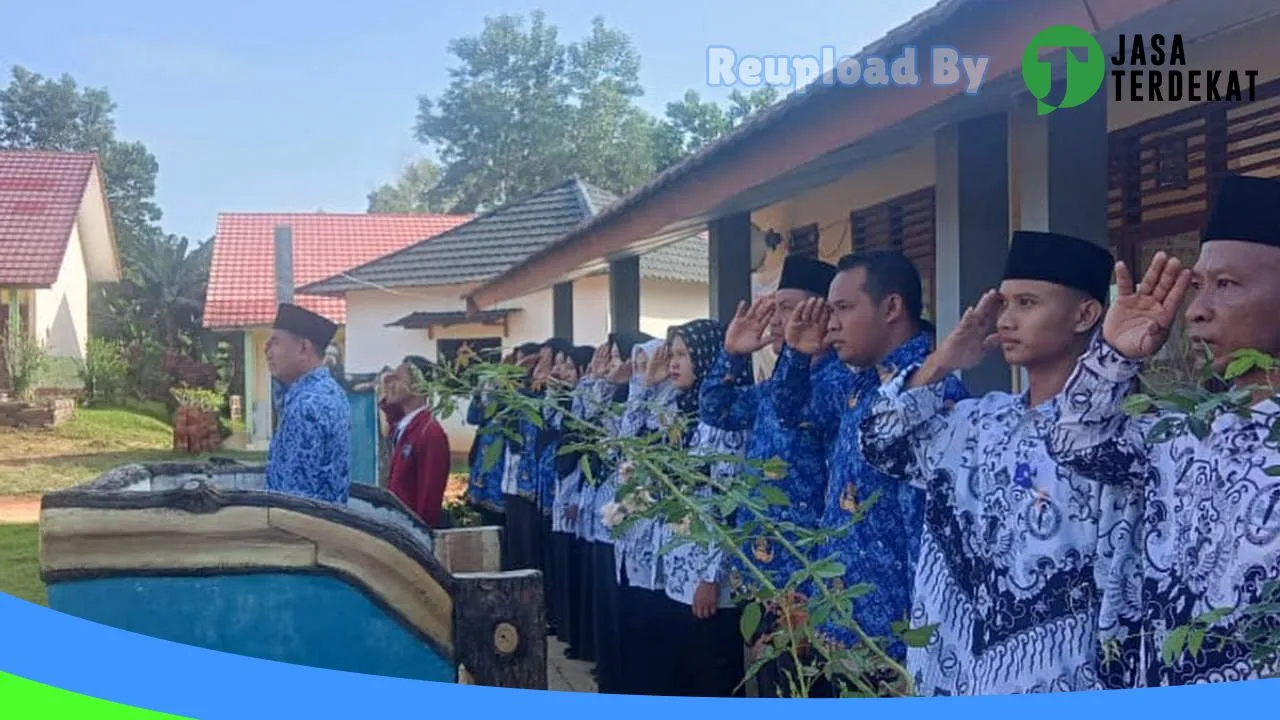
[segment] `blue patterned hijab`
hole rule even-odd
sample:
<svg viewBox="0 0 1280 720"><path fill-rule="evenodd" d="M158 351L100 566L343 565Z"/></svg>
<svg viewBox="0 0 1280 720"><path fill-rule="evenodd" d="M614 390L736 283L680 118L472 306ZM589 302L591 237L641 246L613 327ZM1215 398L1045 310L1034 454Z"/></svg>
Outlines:
<svg viewBox="0 0 1280 720"><path fill-rule="evenodd" d="M694 385L689 389L681 391L676 398L679 412L696 420L698 410L700 390L702 382L713 366L723 347L725 332L724 326L715 320L707 319L698 319L671 329L669 338L680 337L688 348L692 362L695 379ZM753 379L749 368L734 379L739 386L751 384Z"/></svg>

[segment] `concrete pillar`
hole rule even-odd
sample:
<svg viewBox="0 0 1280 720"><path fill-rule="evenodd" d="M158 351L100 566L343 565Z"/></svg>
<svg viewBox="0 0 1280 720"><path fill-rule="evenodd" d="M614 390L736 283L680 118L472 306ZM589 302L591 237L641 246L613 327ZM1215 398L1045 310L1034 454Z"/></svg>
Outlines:
<svg viewBox="0 0 1280 720"><path fill-rule="evenodd" d="M939 130L936 139L936 321L939 339L944 338L955 326L966 308L975 303L988 290L999 286L1007 253L1010 221L1009 212L1008 120L1006 113L997 113L949 125ZM1010 389L1012 376L1009 367L998 353L991 353L979 366L963 374L963 379L974 394Z"/></svg>
<svg viewBox="0 0 1280 720"><path fill-rule="evenodd" d="M1084 238L1108 248L1108 166L1107 95L1101 91L1083 105L1037 117L1034 98L1027 94L1020 95L1011 114L1012 181L1016 190L1015 229L1058 232Z"/></svg>
<svg viewBox="0 0 1280 720"><path fill-rule="evenodd" d="M726 322L731 318L739 302L751 299L751 244L752 229L750 213L742 213L712 221L709 225L709 273L710 315L714 319Z"/></svg>
<svg viewBox="0 0 1280 720"><path fill-rule="evenodd" d="M558 283L553 288L553 336L573 342L573 282Z"/></svg>
<svg viewBox="0 0 1280 720"><path fill-rule="evenodd" d="M1109 142L1106 93L1100 92L1083 105L1041 116L1036 114L1036 99L1025 93L1017 98L1010 119L1011 180L1013 189L1012 225L1014 229L1058 232L1086 239L1110 249L1108 221L1109 187ZM1020 390L1026 388L1026 373L1022 370L1015 379L1015 387ZM1051 96L1063 96L1065 88L1054 90Z"/></svg>
<svg viewBox="0 0 1280 720"><path fill-rule="evenodd" d="M640 256L631 256L615 261L609 263L611 331L621 331L639 332L640 324Z"/></svg>

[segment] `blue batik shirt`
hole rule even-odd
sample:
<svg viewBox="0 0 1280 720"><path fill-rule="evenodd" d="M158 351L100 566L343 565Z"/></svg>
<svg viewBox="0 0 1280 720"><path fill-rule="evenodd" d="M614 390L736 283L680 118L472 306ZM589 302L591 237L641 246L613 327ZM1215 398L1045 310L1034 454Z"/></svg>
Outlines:
<svg viewBox="0 0 1280 720"><path fill-rule="evenodd" d="M906 648L893 632L893 623L907 619L924 515L924 492L898 478L884 474L865 461L859 442L859 425L871 408L883 378L891 377L895 370L921 362L932 351L930 335L922 332L890 353L880 365L847 372L843 381L811 394L810 358L785 347L779 362L780 385L779 412L784 424L792 418L812 422L826 431L834 428L835 438L821 527L832 532L846 527L862 504L878 493L876 501L866 508L861 520L850 527L842 537L827 539L815 553L817 559L832 558L845 566L845 574L830 583L838 590L861 584L873 586L871 591L853 600L853 617L868 637L889 640L888 652L899 661L905 660ZM836 646L849 647L856 643L854 631L830 620L818 632ZM945 393L956 400L968 396L958 379L948 379Z"/></svg>
<svg viewBox="0 0 1280 720"><path fill-rule="evenodd" d="M609 404L614 386L606 380L597 378L583 378L579 383L574 397L571 412L574 416L588 423L603 422L607 431L612 423L606 418L601 418ZM603 479L593 474L582 477L578 497L578 520L575 535L586 541L593 541L600 531L598 494L600 490L600 484Z"/></svg>
<svg viewBox="0 0 1280 720"><path fill-rule="evenodd" d="M560 432L563 425L562 411L548 407L543 409L543 420L545 427L552 431L540 433L544 440L537 450L537 463L535 469L539 509L544 517L550 517L555 500L558 479L557 460L561 446Z"/></svg>
<svg viewBox="0 0 1280 720"><path fill-rule="evenodd" d="M501 512L503 508L502 495L502 481L505 465L505 437L491 422L493 416L486 418L486 409L494 402L486 394L478 393L473 397L468 409L467 423L477 427L475 453L471 459L467 496L470 501L491 510ZM486 459L492 462L485 468Z"/></svg>
<svg viewBox="0 0 1280 720"><path fill-rule="evenodd" d="M520 449L516 467L516 495L535 503L539 501L538 469L539 463L538 442L540 430L537 424L522 414L519 419ZM531 397L541 397L541 393L526 390L520 392Z"/></svg>
<svg viewBox="0 0 1280 720"><path fill-rule="evenodd" d="M288 386L282 394L278 427L270 442L266 473L266 488L271 491L282 492L334 503L346 503L349 497L350 427L350 407L345 391L332 377L328 369L321 366L302 376Z"/></svg>
<svg viewBox="0 0 1280 720"><path fill-rule="evenodd" d="M662 588L658 554L661 544L658 532L660 522L655 518L641 518L614 536L616 578L621 585L625 578L627 586L653 590ZM672 382L665 381L657 386L640 385L633 389L619 424L619 437L641 437L665 430L674 422L677 390ZM614 491L624 482L620 468Z"/></svg>
<svg viewBox="0 0 1280 720"><path fill-rule="evenodd" d="M792 524L804 528L815 528L821 516L827 483L827 471L825 439L819 429L806 422L803 427L784 428L778 418L775 397L781 388L777 368L770 379L759 385L741 385L734 380L745 375L751 357L732 355L722 350L700 391L700 420L710 426L729 431L749 431L746 458L748 462L765 462L777 457L786 463L786 476L776 480L764 480L782 491L788 499L789 505L769 505L765 513L771 522ZM778 588L784 587L801 565L800 560L767 538L759 537L748 542L742 552L754 558L756 566L767 573ZM849 375L834 353L829 350L819 358L812 368L812 383L820 396L836 391L828 386ZM732 575L736 584L751 577L735 559L736 571ZM783 534L794 541L795 535L784 530Z"/></svg>
<svg viewBox="0 0 1280 720"><path fill-rule="evenodd" d="M663 522L657 530L654 546L659 550L667 547L668 552L660 557L658 570L661 586L668 598L687 606L691 606L698 587L705 582L718 585L718 607L727 608L733 606L733 587L726 580L728 561L721 546L695 542L689 538L687 529ZM695 456L728 456L724 459L711 462L707 468L708 482L694 491L699 497L713 497L718 490L732 486L740 471L747 442L744 431L727 431L699 421L687 441L688 452Z"/></svg>

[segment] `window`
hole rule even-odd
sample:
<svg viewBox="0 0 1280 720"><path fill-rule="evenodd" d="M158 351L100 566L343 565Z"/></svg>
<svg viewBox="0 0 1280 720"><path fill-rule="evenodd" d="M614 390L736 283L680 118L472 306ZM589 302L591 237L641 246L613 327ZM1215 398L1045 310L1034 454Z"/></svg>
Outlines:
<svg viewBox="0 0 1280 720"><path fill-rule="evenodd" d="M790 245L789 254L814 258L818 257L819 228L816 223L804 227L792 229L790 233Z"/></svg>

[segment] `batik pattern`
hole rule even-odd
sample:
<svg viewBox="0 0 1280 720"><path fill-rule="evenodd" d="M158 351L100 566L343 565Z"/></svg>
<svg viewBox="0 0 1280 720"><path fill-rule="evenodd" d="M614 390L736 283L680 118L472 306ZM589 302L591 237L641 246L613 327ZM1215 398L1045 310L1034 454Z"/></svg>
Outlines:
<svg viewBox="0 0 1280 720"><path fill-rule="evenodd" d="M1266 468L1280 465L1280 450L1270 437L1270 426L1280 409L1274 397L1253 405L1248 417L1228 413L1214 420L1204 441L1187 432L1159 444L1147 440L1155 423L1177 419L1173 413L1155 412L1135 419L1126 415L1120 405L1141 367L1098 340L1085 355L1067 384L1051 449L1062 464L1090 477L1111 493L1138 493L1143 508L1141 530L1103 596L1109 615L1119 615L1122 625L1119 661L1110 663L1123 686L1164 686L1253 679L1275 669L1255 667L1247 646L1239 642L1218 643L1217 638L1241 638L1241 608L1258 601L1264 584L1280 579L1280 477L1267 475ZM1217 608L1232 611L1211 628L1197 656L1185 652L1166 664L1162 651L1170 632Z"/></svg>
<svg viewBox="0 0 1280 720"><path fill-rule="evenodd" d="M322 366L302 376L287 387L281 398L279 424L269 446L266 474L266 488L271 491L282 492L334 503L347 503L350 490L349 468L350 454L350 406L344 390L331 376L328 369Z"/></svg>
<svg viewBox="0 0 1280 720"><path fill-rule="evenodd" d="M1111 582L1140 516L1130 493L1115 493L1053 461L1046 446L1063 394L1030 408L1026 394L995 393L958 402L947 396L944 383L908 390L904 385L916 367L906 368L884 387L862 426L862 446L868 460L889 473L907 473L926 493L926 517L916 574L911 619L912 627L938 626L926 648L911 648L907 659L919 692L926 695L975 695L1085 690L1101 687L1096 661L1101 640L1115 633L1116 615L1102 603L1102 590Z"/></svg>

